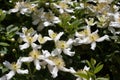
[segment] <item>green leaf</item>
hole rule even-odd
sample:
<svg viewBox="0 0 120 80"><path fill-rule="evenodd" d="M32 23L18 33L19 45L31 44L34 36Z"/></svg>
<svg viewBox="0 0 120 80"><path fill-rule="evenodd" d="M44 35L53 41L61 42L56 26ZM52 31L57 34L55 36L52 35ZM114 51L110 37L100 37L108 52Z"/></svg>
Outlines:
<svg viewBox="0 0 120 80"><path fill-rule="evenodd" d="M3 46L11 46L9 44L4 42L0 42L0 45Z"/></svg>
<svg viewBox="0 0 120 80"><path fill-rule="evenodd" d="M96 64L96 60L92 58L91 57L91 61L90 59L92 65L94 66Z"/></svg>
<svg viewBox="0 0 120 80"><path fill-rule="evenodd" d="M99 72L103 67L103 64L96 66L94 72L95 74Z"/></svg>
<svg viewBox="0 0 120 80"><path fill-rule="evenodd" d="M86 62L91 69L92 67L92 65L87 59Z"/></svg>
<svg viewBox="0 0 120 80"><path fill-rule="evenodd" d="M88 77L87 73L84 73L83 71L79 71L81 72L74 73L80 77L87 79L88 79Z"/></svg>
<svg viewBox="0 0 120 80"><path fill-rule="evenodd" d="M6 13L2 10L0 8L0 21L3 21L6 16Z"/></svg>
<svg viewBox="0 0 120 80"><path fill-rule="evenodd" d="M95 80L109 80L109 78L104 78L100 77L102 78L98 78Z"/></svg>
<svg viewBox="0 0 120 80"><path fill-rule="evenodd" d="M14 32L18 30L18 27L14 27L13 25L9 25L6 29L8 34Z"/></svg>

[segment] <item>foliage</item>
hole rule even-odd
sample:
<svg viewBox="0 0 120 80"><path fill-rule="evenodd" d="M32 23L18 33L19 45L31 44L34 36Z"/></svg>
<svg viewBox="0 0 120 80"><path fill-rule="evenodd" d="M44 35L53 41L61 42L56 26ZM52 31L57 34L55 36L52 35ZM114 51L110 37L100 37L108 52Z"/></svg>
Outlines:
<svg viewBox="0 0 120 80"><path fill-rule="evenodd" d="M45 80L66 80L64 79L71 80L119 80L120 78L120 38L120 9L119 0L0 0L0 80L40 80L38 79Z"/></svg>

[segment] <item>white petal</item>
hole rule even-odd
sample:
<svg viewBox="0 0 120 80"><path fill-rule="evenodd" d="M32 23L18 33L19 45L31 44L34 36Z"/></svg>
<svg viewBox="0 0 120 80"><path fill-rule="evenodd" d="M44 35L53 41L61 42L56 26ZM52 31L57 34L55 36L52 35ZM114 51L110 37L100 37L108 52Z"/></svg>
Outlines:
<svg viewBox="0 0 120 80"><path fill-rule="evenodd" d="M32 23L33 25L37 25L40 21L40 19L35 19Z"/></svg>
<svg viewBox="0 0 120 80"><path fill-rule="evenodd" d="M3 62L3 63L7 68L12 69L12 68L11 64L7 61Z"/></svg>
<svg viewBox="0 0 120 80"><path fill-rule="evenodd" d="M41 45L38 45L34 43L32 43L31 46L33 49L40 49L41 47Z"/></svg>
<svg viewBox="0 0 120 80"><path fill-rule="evenodd" d="M24 70L18 69L17 72L19 74L28 74L28 70Z"/></svg>
<svg viewBox="0 0 120 80"><path fill-rule="evenodd" d="M57 23L61 22L59 18L58 17L54 17L53 23Z"/></svg>
<svg viewBox="0 0 120 80"><path fill-rule="evenodd" d="M73 9L65 9L65 11L69 13L73 13L74 12Z"/></svg>
<svg viewBox="0 0 120 80"><path fill-rule="evenodd" d="M15 74L15 72L14 71L10 71L7 75L6 73L7 80L10 80Z"/></svg>
<svg viewBox="0 0 120 80"><path fill-rule="evenodd" d="M14 13L19 11L19 9L17 8L13 9L11 9L9 10L10 14L12 11Z"/></svg>
<svg viewBox="0 0 120 80"><path fill-rule="evenodd" d="M59 11L61 14L64 13L64 10L60 8Z"/></svg>
<svg viewBox="0 0 120 80"><path fill-rule="evenodd" d="M65 32L61 32L56 36L55 41L55 42L59 40L60 38L64 33Z"/></svg>
<svg viewBox="0 0 120 80"><path fill-rule="evenodd" d="M31 57L21 57L20 61L23 62L32 62L33 60L33 58Z"/></svg>
<svg viewBox="0 0 120 80"><path fill-rule="evenodd" d="M49 37L45 36L44 38L46 41L51 40L53 40Z"/></svg>
<svg viewBox="0 0 120 80"><path fill-rule="evenodd" d="M48 26L52 24L51 23L47 21L46 20L43 24L44 26Z"/></svg>
<svg viewBox="0 0 120 80"><path fill-rule="evenodd" d="M70 50L72 49L68 48L63 50L64 54L71 56L74 56L75 52L71 52Z"/></svg>
<svg viewBox="0 0 120 80"><path fill-rule="evenodd" d="M62 50L60 49L54 49L51 53L52 56L60 55L62 52Z"/></svg>
<svg viewBox="0 0 120 80"><path fill-rule="evenodd" d="M54 62L48 59L43 60L48 63L47 64L51 65L52 66L56 65L55 64Z"/></svg>
<svg viewBox="0 0 120 80"><path fill-rule="evenodd" d="M16 63L19 67L20 68L22 63L21 60L21 56L17 61L17 63Z"/></svg>
<svg viewBox="0 0 120 80"><path fill-rule="evenodd" d="M29 47L29 43L23 43L25 44L18 46L20 47L20 51L21 50L25 49Z"/></svg>
<svg viewBox="0 0 120 80"><path fill-rule="evenodd" d="M96 42L92 42L94 43L91 43L91 49L94 50L95 50L96 44Z"/></svg>
<svg viewBox="0 0 120 80"><path fill-rule="evenodd" d="M36 33L33 37L33 41L31 42L33 42L37 41L38 37L38 35Z"/></svg>
<svg viewBox="0 0 120 80"><path fill-rule="evenodd" d="M71 39L69 39L66 44L70 46L73 42L73 40Z"/></svg>
<svg viewBox="0 0 120 80"><path fill-rule="evenodd" d="M50 72L51 73L53 78L57 77L58 73L58 68L55 66L48 66L48 68Z"/></svg>
<svg viewBox="0 0 120 80"><path fill-rule="evenodd" d="M53 30L49 29L51 30L48 30L48 33L50 37L53 33L54 34Z"/></svg>
<svg viewBox="0 0 120 80"><path fill-rule="evenodd" d="M109 36L107 35L103 35L105 36L101 37L95 41L100 42L105 40L109 40Z"/></svg>
<svg viewBox="0 0 120 80"><path fill-rule="evenodd" d="M35 59L37 60L34 60L34 64L37 70L40 70L41 68L39 60Z"/></svg>
<svg viewBox="0 0 120 80"><path fill-rule="evenodd" d="M7 76L5 75L1 77L0 80L7 80Z"/></svg>
<svg viewBox="0 0 120 80"><path fill-rule="evenodd" d="M72 67L69 69L64 67L60 67L60 70L66 72L75 73L76 72Z"/></svg>
<svg viewBox="0 0 120 80"><path fill-rule="evenodd" d="M83 70L84 70L88 71L90 68L86 66L85 66Z"/></svg>
<svg viewBox="0 0 120 80"><path fill-rule="evenodd" d="M116 22L112 22L108 25L116 28L120 28L120 23Z"/></svg>
<svg viewBox="0 0 120 80"><path fill-rule="evenodd" d="M42 50L43 56L46 58L50 56L51 56L50 52L47 50Z"/></svg>

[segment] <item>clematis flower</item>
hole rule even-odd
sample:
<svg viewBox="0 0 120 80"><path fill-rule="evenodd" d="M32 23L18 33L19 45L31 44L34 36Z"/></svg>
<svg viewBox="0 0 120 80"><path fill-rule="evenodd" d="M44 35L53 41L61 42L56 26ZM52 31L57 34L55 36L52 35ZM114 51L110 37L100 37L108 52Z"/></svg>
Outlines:
<svg viewBox="0 0 120 80"><path fill-rule="evenodd" d="M72 67L69 69L68 70L65 66L65 64L62 58L60 57L49 57L49 58L54 64L55 65L51 64L53 65L49 64L48 63L48 68L50 72L51 73L53 78L57 77L59 69L60 70L66 72L72 72L70 73L74 72L74 69Z"/></svg>
<svg viewBox="0 0 120 80"><path fill-rule="evenodd" d="M46 50L43 50L43 55L45 56L43 62L44 60L44 64L47 65L47 66L49 70L52 75L53 78L57 77L59 69L61 71L67 72L74 73L75 71L71 66L70 69L66 68L65 65L64 60L63 60L61 55L54 55L59 53L55 52L57 51L52 51L51 53Z"/></svg>
<svg viewBox="0 0 120 80"><path fill-rule="evenodd" d="M87 38L88 38L87 43L90 43L91 45L91 49L94 50L96 46L96 42L101 42L105 40L109 40L109 36L107 35L103 35L105 36L100 37L97 32L99 31L97 29L96 31L90 34Z"/></svg>
<svg viewBox="0 0 120 80"><path fill-rule="evenodd" d="M97 30L93 32L91 32L90 27L91 26L86 26L88 27L84 30L78 33L77 31L76 34L75 34L77 38L74 40L74 44L76 45L87 44L91 44L91 49L94 50L96 46L96 42L101 42L105 40L109 40L109 36L107 35L105 35L101 37L98 35L98 30Z"/></svg>
<svg viewBox="0 0 120 80"><path fill-rule="evenodd" d="M50 29L49 31L48 29L48 33L51 39L55 41L55 42L59 40L60 38L64 33L65 32L62 32L58 33L58 34L54 32L54 31Z"/></svg>
<svg viewBox="0 0 120 80"><path fill-rule="evenodd" d="M57 17L50 11L44 14L44 23L43 23L45 27L48 26L56 24L62 21L58 18L60 17Z"/></svg>
<svg viewBox="0 0 120 80"><path fill-rule="evenodd" d="M75 37L74 42L73 44L75 45L75 46L83 44L86 44L87 42L87 38L89 34L91 34L90 26L86 26L86 27L83 31L77 32L75 32L76 39Z"/></svg>
<svg viewBox="0 0 120 80"><path fill-rule="evenodd" d="M53 3L54 6L59 9L59 11L61 14L65 12L72 13L74 12L73 9L69 8L68 4L66 3L64 2L66 1L62 1L60 2L58 3L60 4Z"/></svg>
<svg viewBox="0 0 120 80"><path fill-rule="evenodd" d="M114 17L114 21L111 21L109 25L110 26L114 27L115 28L120 28L120 13L116 12L115 14L111 13L109 13L109 15Z"/></svg>
<svg viewBox="0 0 120 80"><path fill-rule="evenodd" d="M31 13L36 9L37 5L38 4L31 4L27 2L21 1L23 2L16 2L16 4L14 8L9 10L9 13L15 13L19 11L21 14L30 14Z"/></svg>
<svg viewBox="0 0 120 80"><path fill-rule="evenodd" d="M51 38L47 37L48 36L42 37L42 35L40 33L38 36L38 41L40 44L44 44L46 41L53 40Z"/></svg>
<svg viewBox="0 0 120 80"><path fill-rule="evenodd" d="M3 79L4 80L5 77L5 80L9 80L16 74L14 73L23 74L28 74L28 70L27 69L25 70L20 69L21 67L21 62L19 58L17 61L17 63L13 63L11 64L7 61L3 62L3 63L7 68L11 70L9 73L2 77Z"/></svg>
<svg viewBox="0 0 120 80"><path fill-rule="evenodd" d="M72 52L70 51L72 47L73 40L71 39L67 40L69 41L59 41L55 42L56 48L56 49L60 55L61 54L63 50L64 54L71 56L72 56L76 53L74 52Z"/></svg>
<svg viewBox="0 0 120 80"><path fill-rule="evenodd" d="M32 35L23 35L25 36L21 39L25 42L24 44L19 46L21 50L25 49L31 46L34 50L36 48L37 49L41 48L41 46L36 44L35 42L37 41L38 37L38 35L36 34L34 35L30 36Z"/></svg>
<svg viewBox="0 0 120 80"><path fill-rule="evenodd" d="M29 57L21 57L21 62L34 62L34 64L37 70L40 70L41 68L40 64L40 60L44 58L43 57L40 51L39 51L35 49L34 49L29 53Z"/></svg>

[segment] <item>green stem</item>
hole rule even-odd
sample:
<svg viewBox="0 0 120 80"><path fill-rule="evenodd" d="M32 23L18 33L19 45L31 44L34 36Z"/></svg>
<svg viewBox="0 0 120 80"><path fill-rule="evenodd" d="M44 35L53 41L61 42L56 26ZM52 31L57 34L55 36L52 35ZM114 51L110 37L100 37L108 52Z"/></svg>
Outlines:
<svg viewBox="0 0 120 80"><path fill-rule="evenodd" d="M30 66L30 64L28 62L27 65L29 72L30 75L28 76L32 79L30 80L34 80L32 73Z"/></svg>

